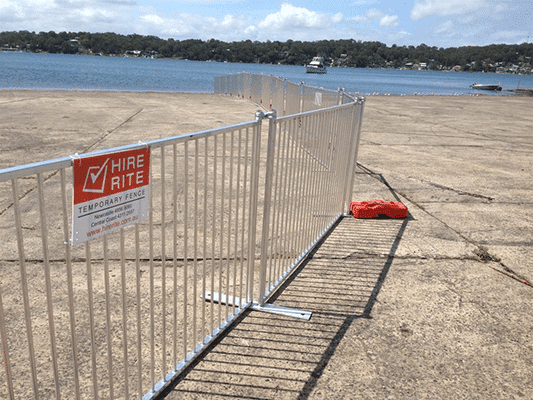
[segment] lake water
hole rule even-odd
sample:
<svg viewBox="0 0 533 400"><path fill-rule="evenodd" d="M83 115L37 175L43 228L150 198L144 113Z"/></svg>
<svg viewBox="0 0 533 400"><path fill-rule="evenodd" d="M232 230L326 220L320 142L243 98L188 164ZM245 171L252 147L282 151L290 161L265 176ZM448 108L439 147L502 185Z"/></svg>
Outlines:
<svg viewBox="0 0 533 400"><path fill-rule="evenodd" d="M342 86L350 93L407 95L414 94L459 95L485 94L492 95L506 95L505 89L533 88L533 76L510 75L506 74L389 70L382 69L329 68L326 75L306 74L303 66L295 66L206 62L164 59L150 59L51 54L20 53L0 52L0 89L55 90L80 90L212 93L214 89L214 76L246 72L278 76L296 83L304 81L307 85L336 90ZM472 90L469 86L473 83L502 84L503 92L483 92Z"/></svg>

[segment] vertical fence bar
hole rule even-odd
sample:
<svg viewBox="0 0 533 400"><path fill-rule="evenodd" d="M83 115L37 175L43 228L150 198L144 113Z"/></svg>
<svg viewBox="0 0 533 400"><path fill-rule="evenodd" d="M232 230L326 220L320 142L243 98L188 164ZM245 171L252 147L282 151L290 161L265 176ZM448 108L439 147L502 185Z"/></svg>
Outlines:
<svg viewBox="0 0 533 400"><path fill-rule="evenodd" d="M278 123L277 125L278 129L278 134L276 159L275 172L275 180L273 192L274 196L273 202L274 206L272 209L275 210L273 214L273 219L272 250L273 254L271 258L272 269L274 278L277 274L277 268L279 264L280 257L279 246L279 237L280 215L281 205L280 207L282 187L283 188L281 176L281 160L282 158L281 153L284 141L286 137L284 126L286 126L284 122ZM271 283L268 290L272 287Z"/></svg>
<svg viewBox="0 0 533 400"><path fill-rule="evenodd" d="M208 188L208 139L209 138L205 137L204 142L204 171L203 200L203 241L202 252L203 256L202 269L202 295L205 295L207 287L207 217L207 210ZM207 306L205 300L202 304L202 337L206 337L205 333L206 331L206 310ZM209 332L213 332L212 328Z"/></svg>
<svg viewBox="0 0 533 400"><path fill-rule="evenodd" d="M136 276L136 293L137 329L137 357L138 367L137 371L138 387L138 398L142 398L143 394L142 375L142 325L141 302L141 280L140 257L140 247L139 228L139 224L135 224L135 254Z"/></svg>
<svg viewBox="0 0 533 400"><path fill-rule="evenodd" d="M256 112L256 120L259 124L254 127L252 149L251 184L251 188L249 214L249 224L248 228L249 232L248 259L248 269L247 273L248 279L247 302L253 301L254 290L253 289L254 285L255 251L257 215L258 194L260 152L261 142L261 122L262 116L260 117Z"/></svg>
<svg viewBox="0 0 533 400"><path fill-rule="evenodd" d="M75 395L77 400L81 399L80 398L79 367L78 360L78 345L75 327L76 326L74 298L73 279L71 259L71 246L69 236L68 209L67 206L66 181L66 176L64 168L61 168L60 172L61 184L61 196L63 220L63 238L65 249L66 268L67 274L68 300L69 308L70 329L72 344L72 352L73 368Z"/></svg>
<svg viewBox="0 0 533 400"><path fill-rule="evenodd" d="M104 280L106 303L106 320L107 342L108 371L109 379L109 393L111 400L114 396L113 367L112 335L111 312L110 287L109 266L108 236L106 233L103 237L104 265Z"/></svg>
<svg viewBox="0 0 533 400"><path fill-rule="evenodd" d="M45 280L47 304L48 313L49 329L51 345L52 364L56 394L56 399L61 399L58 372L58 366L55 329L54 324L54 318L52 297L49 258L48 243L48 233L46 219L46 215L44 195L43 180L42 172L37 174L38 186L39 203L41 226L41 233L43 253L43 257Z"/></svg>
<svg viewBox="0 0 533 400"><path fill-rule="evenodd" d="M222 164L221 173L221 197L220 202L221 206L220 219L220 245L219 252L220 250L219 261L219 286L218 291L221 296L223 292L223 261L224 249L223 245L224 241L224 217L225 195L225 176L226 154L226 133L222 133L222 153L221 160ZM219 325L222 321L222 301L219 301L218 314L218 319Z"/></svg>
<svg viewBox="0 0 533 400"><path fill-rule="evenodd" d="M241 229L241 252L240 275L240 291L239 296L240 300L239 307L243 306L244 299L243 293L247 295L248 291L244 289L244 261L248 255L245 251L246 248L245 243L246 209L247 203L246 201L248 197L247 195L248 169L249 145L250 129L246 128L244 151L245 156L244 160L244 170L243 174L244 178L243 187L243 200L242 205L243 223ZM250 218L250 214L248 214L248 221ZM253 128L251 132L256 132Z"/></svg>
<svg viewBox="0 0 533 400"><path fill-rule="evenodd" d="M211 223L211 281L211 285L210 290L213 294L215 290L215 278L216 262L215 249L216 227L216 223L217 203L216 199L217 183L217 136L214 137L213 154L214 154L213 161L213 182L212 205L212 215L213 215ZM211 332L215 331L214 330L214 316L215 312L214 307L214 303L212 300L210 303L210 324Z"/></svg>
<svg viewBox="0 0 533 400"><path fill-rule="evenodd" d="M193 300L192 298L193 306L193 314L192 318L193 324L193 347L198 343L197 334L197 301L198 295L197 291L198 273L198 198L199 194L198 183L198 150L198 140L194 140L194 202L193 209L194 207L193 216L194 229L193 238Z"/></svg>
<svg viewBox="0 0 533 400"><path fill-rule="evenodd" d="M178 316L178 284L177 263L178 253L177 249L178 245L178 209L177 204L178 182L177 146L174 142L173 147L173 191L172 195L173 203L173 366L176 367L178 362L177 338Z"/></svg>
<svg viewBox="0 0 533 400"><path fill-rule="evenodd" d="M151 309L150 318L150 379L152 391L155 386L155 324L154 301L155 288L154 287L154 254L153 221L153 190L150 190L149 197L149 227L148 225L149 233L149 264L150 274L149 278L150 284L150 311ZM153 184L153 174L152 169L153 161L153 157L150 157L150 173L149 182Z"/></svg>
<svg viewBox="0 0 533 400"><path fill-rule="evenodd" d="M165 147L161 147L161 204L161 280L161 287L162 319L161 334L162 372L162 378L165 379L167 366L166 349L166 225L165 202L166 181L165 164Z"/></svg>
<svg viewBox="0 0 533 400"><path fill-rule="evenodd" d="M230 140L229 179L229 188L228 195L229 193L228 204L227 237L227 251L226 282L226 294L228 298L226 302L226 311L225 318L227 319L229 313L230 303L229 299L230 291L231 260L231 235L232 219L231 219L233 207L232 208L233 190L233 178L234 156L234 132L232 130Z"/></svg>
<svg viewBox="0 0 533 400"><path fill-rule="evenodd" d="M2 299L2 287L0 281L0 336L2 343L2 351L4 359L4 363L6 374L6 381L9 397L10 400L14 400L15 398L11 373L11 366L9 354L9 347L7 338L5 320L4 315L4 309Z"/></svg>
<svg viewBox="0 0 533 400"><path fill-rule="evenodd" d="M91 345L92 376L93 382L93 390L94 398L98 400L98 383L97 370L96 349L96 345L94 321L94 301L93 296L92 273L91 254L89 241L85 242L86 262L87 280L89 316L90 329Z"/></svg>
<svg viewBox="0 0 533 400"><path fill-rule="evenodd" d="M120 230L120 248L121 270L122 298L122 312L123 346L124 372L124 390L125 398L128 399L129 397L129 376L128 353L128 339L127 330L128 326L127 319L127 293L126 278L125 255L125 245L124 230L122 227Z"/></svg>
<svg viewBox="0 0 533 400"><path fill-rule="evenodd" d="M239 129L238 141L238 145L236 183L236 194L235 217L235 224L234 251L233 274L233 292L234 308L238 307L236 299L237 280L238 252L238 243L239 221L239 212L240 190L240 179L241 159L242 137L242 131L243 130Z"/></svg>
<svg viewBox="0 0 533 400"><path fill-rule="evenodd" d="M184 247L183 286L183 358L185 359L188 353L187 348L188 337L187 333L188 327L188 319L187 314L188 310L187 306L188 288L188 186L189 175L188 160L188 142L184 142L184 191L185 195L184 202Z"/></svg>
<svg viewBox="0 0 533 400"><path fill-rule="evenodd" d="M28 343L29 357L34 395L36 400L39 396L38 389L36 365L31 318L29 297L28 290L24 250L22 230L22 223L21 219L17 179L15 177L12 181L12 187L16 228L19 259L21 277L23 296L25 321L26 323L26 331Z"/></svg>
<svg viewBox="0 0 533 400"><path fill-rule="evenodd" d="M260 306L263 306L265 301L266 286L267 250L270 246L269 241L270 215L271 209L272 187L273 181L274 152L274 148L276 140L276 114L274 110L269 116L268 139L268 143L266 159L265 181L264 200L263 219L262 225L261 244L260 277L259 286L258 301Z"/></svg>

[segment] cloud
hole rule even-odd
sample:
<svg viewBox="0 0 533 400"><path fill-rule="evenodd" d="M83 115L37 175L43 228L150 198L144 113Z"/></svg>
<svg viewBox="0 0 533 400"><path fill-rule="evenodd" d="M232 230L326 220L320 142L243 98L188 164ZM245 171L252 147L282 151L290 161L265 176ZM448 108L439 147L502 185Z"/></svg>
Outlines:
<svg viewBox="0 0 533 400"><path fill-rule="evenodd" d="M256 28L251 26L250 18L243 16L226 15L220 18L202 16L197 14L183 13L171 16L153 13L149 13L139 17L139 23L137 27L137 32L144 34L152 34L157 31L159 35L170 37L190 37L208 39L214 37L221 40L237 40L242 36L242 32L247 32L251 35L255 34ZM216 36L214 32L218 33Z"/></svg>
<svg viewBox="0 0 533 400"><path fill-rule="evenodd" d="M510 43L508 42L517 43L523 43L527 41L523 39L530 37L528 31L520 31L504 30L500 30L491 34L492 40L496 43Z"/></svg>
<svg viewBox="0 0 533 400"><path fill-rule="evenodd" d="M125 16L136 7L136 2L132 0L99 0L95 1L87 0L3 0L0 4L0 23L5 30L56 31L77 31L81 30L102 31L116 31L130 23Z"/></svg>
<svg viewBox="0 0 533 400"><path fill-rule="evenodd" d="M455 25L454 24L452 21L448 21L439 25L435 28L434 32L438 34L444 34L453 31Z"/></svg>
<svg viewBox="0 0 533 400"><path fill-rule="evenodd" d="M411 19L416 21L431 16L447 16L467 14L482 9L490 9L492 13L496 7L506 7L503 3L508 0L426 0L416 0L413 8L410 13Z"/></svg>
<svg viewBox="0 0 533 400"><path fill-rule="evenodd" d="M279 12L273 13L268 15L261 21L257 25L259 29L266 29L278 31L283 30L314 29L320 29L328 25L342 22L344 18L342 14L338 13L334 15L322 14L307 9L302 7L296 7L288 3L283 3Z"/></svg>
<svg viewBox="0 0 533 400"><path fill-rule="evenodd" d="M355 16L352 20L357 23L364 24L369 24L377 21L381 27L397 27L400 25L398 21L398 15L392 15L386 14L380 10L374 8L369 10L363 15Z"/></svg>
<svg viewBox="0 0 533 400"><path fill-rule="evenodd" d="M380 26L387 27L397 27L400 25L398 21L398 17L397 15L391 16L393 15L384 15L380 20Z"/></svg>
<svg viewBox="0 0 533 400"><path fill-rule="evenodd" d="M321 11L309 5L292 5L290 0L259 6L250 0L227 0L236 7L229 7L221 0L0 0L0 30L7 31L27 30L31 31L114 32L121 34L135 33L158 36L164 38L208 40L214 38L225 41L256 40L297 40L308 41L353 38L403 44L422 42L451 46L467 44L485 44L496 41L517 43L528 39L533 21L532 17L531 0L415 0L408 5L403 2L387 3L382 0L350 0L346 3L336 3L326 11ZM412 12L408 26L403 27L402 11ZM261 11L264 6L270 11ZM189 7L201 3L200 7ZM225 10L222 14L216 10Z"/></svg>

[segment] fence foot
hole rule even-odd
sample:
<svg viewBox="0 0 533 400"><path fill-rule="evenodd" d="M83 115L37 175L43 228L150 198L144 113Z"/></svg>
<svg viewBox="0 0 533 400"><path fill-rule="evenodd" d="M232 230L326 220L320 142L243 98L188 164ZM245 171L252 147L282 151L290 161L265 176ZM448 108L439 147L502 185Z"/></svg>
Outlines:
<svg viewBox="0 0 533 400"><path fill-rule="evenodd" d="M246 302L244 299L241 304L241 298L239 297L233 298L233 296L227 296L224 294L220 294L216 292L211 293L210 291L206 291L203 296L199 296L204 299L206 300L204 301L211 301L216 303L227 304L233 306L238 305L236 306L241 306L242 304L246 304Z"/></svg>
<svg viewBox="0 0 533 400"><path fill-rule="evenodd" d="M254 302L251 307L253 310L265 312L297 318L301 319L310 320L312 314L311 312L297 309L270 304L267 303L262 306L255 302Z"/></svg>
<svg viewBox="0 0 533 400"><path fill-rule="evenodd" d="M252 310L271 313L306 320L310 320L312 314L311 312L297 309L270 304L259 305L257 302L253 302L250 307ZM246 301L238 297L228 296L214 292L213 293L206 291L202 297L207 301L212 301L218 303L232 305L232 306L246 304Z"/></svg>

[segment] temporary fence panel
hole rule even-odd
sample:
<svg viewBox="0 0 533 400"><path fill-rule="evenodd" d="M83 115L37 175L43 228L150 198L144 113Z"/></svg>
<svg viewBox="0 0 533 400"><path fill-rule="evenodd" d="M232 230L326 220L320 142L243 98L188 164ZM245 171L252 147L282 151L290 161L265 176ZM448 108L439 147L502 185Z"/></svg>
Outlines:
<svg viewBox="0 0 533 400"><path fill-rule="evenodd" d="M272 77L272 102L271 109L275 109L280 116L284 116L285 102L285 80L281 79L277 77Z"/></svg>
<svg viewBox="0 0 533 400"><path fill-rule="evenodd" d="M262 75L262 86L261 101L261 105L265 108L269 109L271 102L271 93L272 77L267 75Z"/></svg>
<svg viewBox="0 0 533 400"><path fill-rule="evenodd" d="M262 86L262 81L263 75L253 74L249 77L251 77L251 96L250 98L252 102L257 104L259 105L261 104L262 94L263 84Z"/></svg>
<svg viewBox="0 0 533 400"><path fill-rule="evenodd" d="M236 90L234 82L234 76L232 75L228 75L226 76L225 77L225 86L226 84L225 94L231 96L236 96Z"/></svg>
<svg viewBox="0 0 533 400"><path fill-rule="evenodd" d="M298 85L291 82L286 82L286 90L285 115L291 115L299 113L301 110L301 85Z"/></svg>
<svg viewBox="0 0 533 400"><path fill-rule="evenodd" d="M323 108L332 107L336 105L339 105L340 101L340 92L338 91L332 90L320 89L319 91L321 94L321 99L320 99L323 106L322 105ZM315 93L315 105L317 102L317 97Z"/></svg>
<svg viewBox="0 0 533 400"><path fill-rule="evenodd" d="M232 96L240 97L240 98L244 97L244 74L240 73L242 74L234 74L228 75L229 81L229 90L224 91L229 95Z"/></svg>
<svg viewBox="0 0 533 400"><path fill-rule="evenodd" d="M239 95L239 89L238 80L238 76L233 74L234 75L228 75L229 83L230 88L229 95L238 97Z"/></svg>
<svg viewBox="0 0 533 400"><path fill-rule="evenodd" d="M245 97L245 75L246 74L242 73L241 74L237 74L233 75L233 77L235 84L237 96L243 98Z"/></svg>
<svg viewBox="0 0 533 400"><path fill-rule="evenodd" d="M351 105L338 107L279 118L275 123L271 121L269 136L269 152L266 176L271 180L266 182L264 218L262 236L260 299L261 304L272 294L292 271L315 246L331 227L346 211L349 204L346 187L353 178L351 171L355 169L357 147L360 127L359 122L364 102L360 101Z"/></svg>
<svg viewBox="0 0 533 400"><path fill-rule="evenodd" d="M4 198L1 211L3 245L0 251L0 327L5 369L1 375L0 398L135 398L150 397L160 389L250 303L254 278L257 218L262 218L258 204L260 160L260 121L228 128L147 143L151 151L150 213L146 220L78 246L70 246L72 210L71 190L72 170L70 158L0 172L0 191ZM206 291L225 293L241 300L236 304L208 303L200 298ZM100 225L86 234L97 235L104 225Z"/></svg>
<svg viewBox="0 0 533 400"><path fill-rule="evenodd" d="M230 74L232 75L215 76L214 93L221 94L225 94L225 95L242 97L243 93L242 85L240 85L240 80L241 74Z"/></svg>
<svg viewBox="0 0 533 400"><path fill-rule="evenodd" d="M214 81L214 93L222 94L223 93L222 91L225 85L224 84L225 76L215 76Z"/></svg>
<svg viewBox="0 0 533 400"><path fill-rule="evenodd" d="M244 95L243 97L248 100L251 100L252 82L252 78L251 74L244 73L242 74L243 80Z"/></svg>
<svg viewBox="0 0 533 400"><path fill-rule="evenodd" d="M319 88L304 86L302 92L302 112L310 111L334 106L339 104L339 97L340 95L338 91L328 90L321 88Z"/></svg>
<svg viewBox="0 0 533 400"><path fill-rule="evenodd" d="M288 115L331 107L336 105L352 103L358 100L342 89L336 91L328 89L307 86L302 83L298 85L273 76L261 75L246 73L237 74L219 77L215 77L215 93L234 95L251 99L258 104L262 105L266 109L270 108L276 110L279 116Z"/></svg>
<svg viewBox="0 0 533 400"><path fill-rule="evenodd" d="M253 122L24 166L0 170L0 215L3 244L0 250L0 336L4 365L0 372L0 398L69 398L77 399L152 398L178 375L248 307L266 307L265 301L343 213L349 212L364 99L355 99L349 104L278 118L275 113L259 113ZM96 238L75 246L71 244L73 211L73 163L85 163L92 156L120 155L143 147L150 150L150 164L147 218L129 227L120 224L127 220L127 208L99 213L100 222L82 234ZM299 112L301 86L273 78L272 105L286 103L287 112ZM249 92L259 81L245 73L215 79L215 89L221 93ZM106 162L87 173L86 181L107 180ZM268 118L268 135L262 134L263 118ZM99 236L105 228L117 225L116 231ZM264 90L260 84L256 95Z"/></svg>

